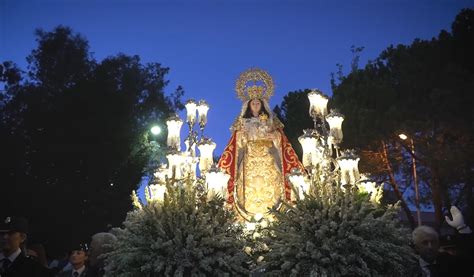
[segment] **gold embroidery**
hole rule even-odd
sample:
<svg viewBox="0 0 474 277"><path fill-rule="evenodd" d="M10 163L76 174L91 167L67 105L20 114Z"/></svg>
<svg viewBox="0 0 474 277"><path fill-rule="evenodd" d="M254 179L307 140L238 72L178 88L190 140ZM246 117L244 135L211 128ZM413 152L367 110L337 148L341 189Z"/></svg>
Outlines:
<svg viewBox="0 0 474 277"><path fill-rule="evenodd" d="M258 140L254 141L248 141L246 149L246 154L236 182L236 200L237 208L244 217L249 217L258 213L263 215L267 213L268 209L278 204L283 195L282 175L277 167L275 159L270 152L270 148L274 145L271 140Z"/></svg>

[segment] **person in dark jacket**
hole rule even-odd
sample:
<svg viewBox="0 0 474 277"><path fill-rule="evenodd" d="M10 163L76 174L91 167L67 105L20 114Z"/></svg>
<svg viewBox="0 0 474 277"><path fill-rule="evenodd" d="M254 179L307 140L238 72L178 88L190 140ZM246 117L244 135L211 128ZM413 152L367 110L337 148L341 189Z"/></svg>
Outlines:
<svg viewBox="0 0 474 277"><path fill-rule="evenodd" d="M419 276L426 277L438 277L451 276L462 277L467 276L472 277L474 273L474 268L469 255L452 255L447 252L439 252L439 237L437 232L432 227L426 226L418 226L412 233L412 237L416 252L419 254ZM450 210L452 218L446 217L447 223L458 231L459 240L463 242L459 245L461 249L460 253L467 254L472 249L473 239L471 229L465 223L461 212L453 205Z"/></svg>
<svg viewBox="0 0 474 277"><path fill-rule="evenodd" d="M88 248L87 244L81 244L77 246L79 247L74 248L70 255L69 260L70 264L72 265L72 269L67 270L62 272L57 275L57 277L95 277L95 273L91 272L87 266L88 258Z"/></svg>
<svg viewBox="0 0 474 277"><path fill-rule="evenodd" d="M23 250L27 239L28 227L28 223L25 218L17 217L7 217L0 225L0 233L3 239L2 244L2 251L0 254L0 277L50 277L52 274L37 261L30 257L29 258Z"/></svg>

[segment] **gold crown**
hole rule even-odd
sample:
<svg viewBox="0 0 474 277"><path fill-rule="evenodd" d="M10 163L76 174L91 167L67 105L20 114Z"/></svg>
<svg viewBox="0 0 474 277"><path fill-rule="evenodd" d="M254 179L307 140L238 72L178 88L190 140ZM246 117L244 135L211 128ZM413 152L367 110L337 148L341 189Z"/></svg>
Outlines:
<svg viewBox="0 0 474 277"><path fill-rule="evenodd" d="M274 87L272 78L266 71L256 68L251 68L240 74L239 78L236 83L236 88L237 96L243 101L245 101L257 98L264 99L268 100L273 94Z"/></svg>
<svg viewBox="0 0 474 277"><path fill-rule="evenodd" d="M253 85L247 89L247 94L249 99L262 98L263 96L264 88L261 86Z"/></svg>

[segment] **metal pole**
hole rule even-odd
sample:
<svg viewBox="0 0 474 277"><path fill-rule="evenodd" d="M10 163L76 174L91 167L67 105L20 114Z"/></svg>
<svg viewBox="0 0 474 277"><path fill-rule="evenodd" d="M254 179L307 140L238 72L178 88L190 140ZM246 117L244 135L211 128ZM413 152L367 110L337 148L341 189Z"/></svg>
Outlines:
<svg viewBox="0 0 474 277"><path fill-rule="evenodd" d="M413 138L410 138L411 143L412 159L413 175L415 190L415 200L416 206L417 218L418 226L421 226L422 222L421 221L420 204L419 199L419 190L417 176L416 165L415 152L415 148Z"/></svg>

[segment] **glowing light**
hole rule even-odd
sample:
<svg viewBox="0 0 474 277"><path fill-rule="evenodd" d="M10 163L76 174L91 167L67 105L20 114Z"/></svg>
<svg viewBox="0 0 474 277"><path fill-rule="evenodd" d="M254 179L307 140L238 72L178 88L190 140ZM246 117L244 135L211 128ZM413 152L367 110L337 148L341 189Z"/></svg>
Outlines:
<svg viewBox="0 0 474 277"><path fill-rule="evenodd" d="M168 175L170 178L174 177L174 178L178 179L182 177L182 166L184 162L185 158L182 154L181 152L174 150L170 150L166 156L168 160Z"/></svg>
<svg viewBox="0 0 474 277"><path fill-rule="evenodd" d="M326 121L328 122L330 129L328 140L328 144L330 145L335 144L339 144L341 143L343 139L342 124L344 120L344 116L337 111L335 110L331 110L331 111L326 117Z"/></svg>
<svg viewBox="0 0 474 277"><path fill-rule="evenodd" d="M362 180L357 183L357 187L359 191L368 193L370 196L370 201L374 203L380 203L380 202L382 195L383 189L382 191L383 186L377 186L376 182L372 180L367 176L361 174L361 179Z"/></svg>
<svg viewBox="0 0 474 277"><path fill-rule="evenodd" d="M206 182L208 189L208 197L212 197L213 195L218 194L223 197L226 198L227 186L228 180L230 179L230 175L227 174L223 172L215 166L213 165L207 173L205 174L206 178Z"/></svg>
<svg viewBox="0 0 474 277"><path fill-rule="evenodd" d="M341 176L341 184L344 185L351 184L355 184L360 178L359 174L358 163L360 159L356 154L354 150L347 150L342 152L341 156L337 160L340 168Z"/></svg>
<svg viewBox="0 0 474 277"><path fill-rule="evenodd" d="M208 138L203 138L198 144L198 148L200 152L200 160L199 165L201 172L205 172L209 170L213 162L213 152L217 145Z"/></svg>
<svg viewBox="0 0 474 277"><path fill-rule="evenodd" d="M187 122L193 124L195 124L194 123L196 119L196 112L197 106L196 102L192 99L190 99L186 102L185 107L187 111Z"/></svg>
<svg viewBox="0 0 474 277"><path fill-rule="evenodd" d="M168 119L166 123L167 123L168 131L167 144L169 148L179 151L181 150L180 141L180 130L183 123L183 122L176 114Z"/></svg>
<svg viewBox="0 0 474 277"><path fill-rule="evenodd" d="M316 115L323 117L327 114L327 104L329 100L327 96L325 95L320 91L316 89L315 89L308 93L308 98L310 102L310 107L309 112L312 117Z"/></svg>
<svg viewBox="0 0 474 277"><path fill-rule="evenodd" d="M296 169L293 169L288 178L293 185L296 189L298 193L299 199L304 199L304 195L309 193L310 184L307 182L306 177L302 174L300 170Z"/></svg>
<svg viewBox="0 0 474 277"><path fill-rule="evenodd" d="M312 129L306 129L305 131L304 129L304 134L298 138L298 140L302 146L303 150L303 164L305 167L309 167L314 166L313 161L316 162L316 156L318 155L317 151L318 137ZM314 158L312 157L315 156Z"/></svg>
<svg viewBox="0 0 474 277"><path fill-rule="evenodd" d="M169 171L166 164L161 164L159 168L154 174L155 178L157 178L158 182L163 183L165 183L167 178L168 178Z"/></svg>
<svg viewBox="0 0 474 277"><path fill-rule="evenodd" d="M210 107L209 106L207 102L203 100L200 100L197 107L199 118L199 123L202 127L206 125L207 121L207 113Z"/></svg>
<svg viewBox="0 0 474 277"><path fill-rule="evenodd" d="M258 222L263 218L263 214L260 213L256 213L254 217L254 219Z"/></svg>
<svg viewBox="0 0 474 277"><path fill-rule="evenodd" d="M149 200L152 201L158 201L162 202L164 200L164 196L166 192L166 186L164 185L156 184L152 184L154 185L150 185L147 187L149 195Z"/></svg>
<svg viewBox="0 0 474 277"><path fill-rule="evenodd" d="M156 126L153 126L150 130L153 135L159 135L161 132L161 128L159 126L155 125Z"/></svg>

